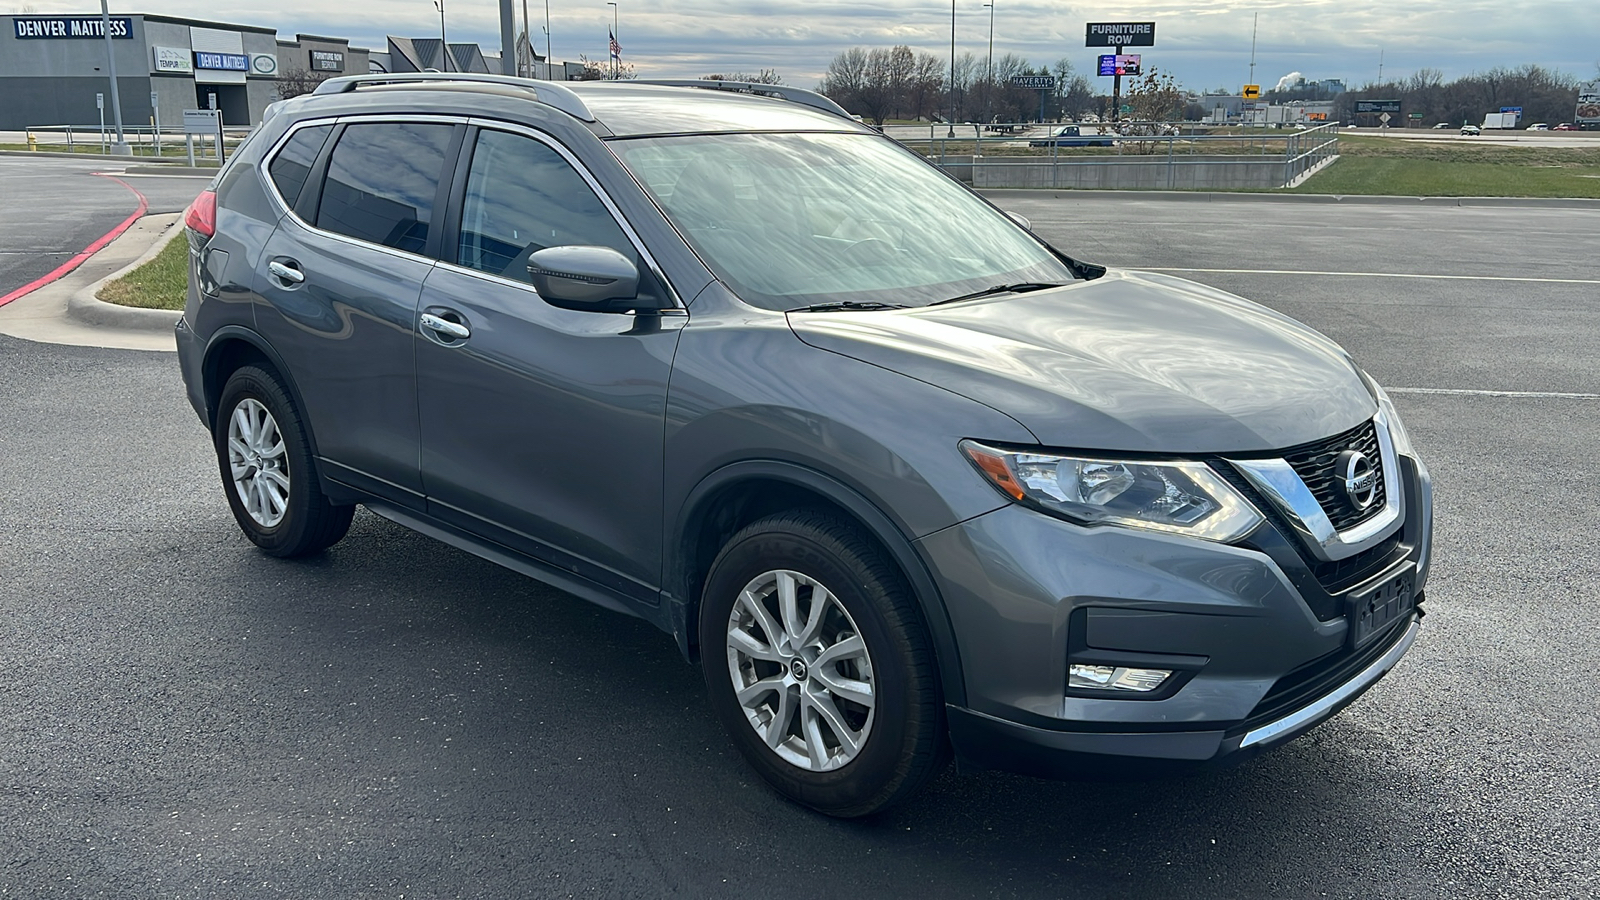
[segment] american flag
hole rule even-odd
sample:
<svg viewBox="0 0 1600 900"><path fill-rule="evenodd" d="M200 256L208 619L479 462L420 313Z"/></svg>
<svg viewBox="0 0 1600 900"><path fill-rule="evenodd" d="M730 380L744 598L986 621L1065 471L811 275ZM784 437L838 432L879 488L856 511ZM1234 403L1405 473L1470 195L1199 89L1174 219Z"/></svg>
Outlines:
<svg viewBox="0 0 1600 900"><path fill-rule="evenodd" d="M620 61L621 47L616 38L613 32L608 31L610 55L614 60Z"/></svg>

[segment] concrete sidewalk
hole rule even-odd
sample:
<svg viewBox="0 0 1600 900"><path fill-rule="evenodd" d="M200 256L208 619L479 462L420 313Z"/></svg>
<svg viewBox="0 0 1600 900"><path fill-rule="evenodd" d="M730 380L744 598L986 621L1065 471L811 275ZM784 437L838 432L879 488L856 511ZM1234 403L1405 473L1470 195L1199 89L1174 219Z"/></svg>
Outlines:
<svg viewBox="0 0 1600 900"><path fill-rule="evenodd" d="M0 333L37 342L120 349L176 351L172 327L181 314L175 311L143 310L103 303L94 296L103 283L147 262L169 239L181 239L181 213L144 216L114 241L63 277L0 308Z"/></svg>

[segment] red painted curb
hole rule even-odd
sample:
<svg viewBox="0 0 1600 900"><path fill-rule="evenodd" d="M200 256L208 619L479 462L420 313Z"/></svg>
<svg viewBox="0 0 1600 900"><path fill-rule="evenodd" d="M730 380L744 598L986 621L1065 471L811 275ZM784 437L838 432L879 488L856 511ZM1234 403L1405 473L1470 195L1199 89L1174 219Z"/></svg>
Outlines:
<svg viewBox="0 0 1600 900"><path fill-rule="evenodd" d="M123 233L145 214L148 208L148 202L144 195L119 178L101 173L92 173L99 177L104 177L116 182L131 191L138 199L138 209L121 223L50 273L0 297L1 307L57 280L74 270L90 257Z"/></svg>

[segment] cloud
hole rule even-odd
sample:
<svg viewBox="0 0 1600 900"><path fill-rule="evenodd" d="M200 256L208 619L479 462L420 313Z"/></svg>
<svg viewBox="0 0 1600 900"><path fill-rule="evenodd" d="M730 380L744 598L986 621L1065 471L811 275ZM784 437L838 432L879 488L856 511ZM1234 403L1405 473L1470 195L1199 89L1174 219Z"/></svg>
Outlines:
<svg viewBox="0 0 1600 900"><path fill-rule="evenodd" d="M1257 69L1302 72L1308 79L1343 78L1354 86L1377 79L1381 52L1385 79L1404 77L1421 67L1440 69L1447 79L1494 67L1537 63L1585 78L1594 76L1600 56L1593 37L1600 32L1600 3L1595 0L1529 0L1515 5L1498 0L1265 0L1245 6L1232 0L1120 0L1109 2L994 0L994 53L1016 53L1041 66L1067 57L1079 72L1092 73L1097 49L1083 46L1086 22L1156 21L1156 46L1139 49L1147 62L1195 89L1243 84L1249 74L1252 16L1258 14ZM821 0L753 0L742 5L721 0L619 0L619 38L625 58L641 76L692 76L719 71L776 68L791 85L814 86L834 54L850 47L906 44L944 59L950 54L951 6L932 0ZM354 45L383 50L386 35L425 36L438 34L439 16L428 2L383 0L233 0L222 13L187 0L140 0L131 6L139 11L274 27L285 37L298 32L349 37ZM551 44L556 58L604 60L612 8L596 0L580 8L564 0L550 0ZM445 0L450 40L478 42L492 50L500 45L496 0ZM956 51L983 55L988 47L990 12L979 0L956 0ZM28 0L40 13L83 13L83 0ZM543 47L544 4L539 0L527 0L536 47Z"/></svg>

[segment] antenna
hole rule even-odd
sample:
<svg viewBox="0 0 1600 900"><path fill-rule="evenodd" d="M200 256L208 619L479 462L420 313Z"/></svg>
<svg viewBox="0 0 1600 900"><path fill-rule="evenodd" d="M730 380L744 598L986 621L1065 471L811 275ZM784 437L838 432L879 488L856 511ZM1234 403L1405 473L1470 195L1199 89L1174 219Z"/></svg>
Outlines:
<svg viewBox="0 0 1600 900"><path fill-rule="evenodd" d="M1379 85L1383 84L1384 52L1380 47L1380 62L1378 70L1378 75L1377 82Z"/></svg>

